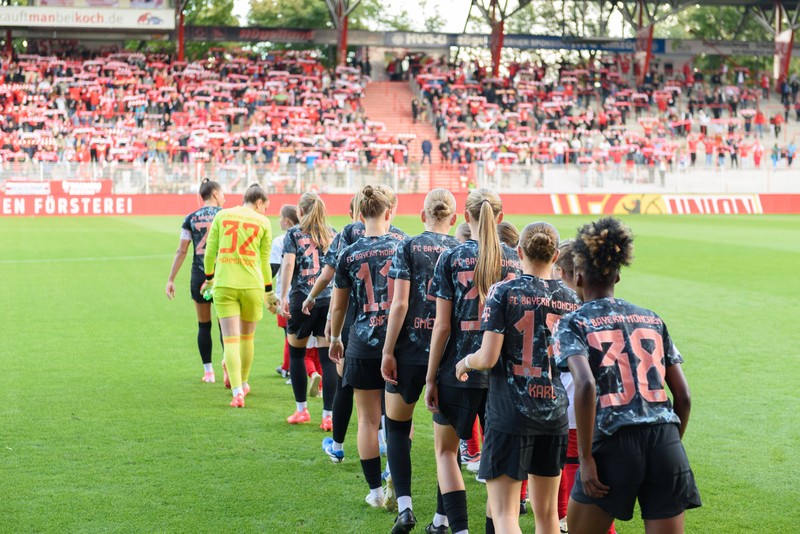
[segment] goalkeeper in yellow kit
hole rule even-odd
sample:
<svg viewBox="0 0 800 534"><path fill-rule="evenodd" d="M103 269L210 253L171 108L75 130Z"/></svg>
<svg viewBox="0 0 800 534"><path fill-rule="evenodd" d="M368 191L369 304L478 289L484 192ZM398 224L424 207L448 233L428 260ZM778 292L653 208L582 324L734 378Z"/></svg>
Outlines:
<svg viewBox="0 0 800 534"><path fill-rule="evenodd" d="M244 398L251 389L247 383L254 356L254 336L257 323L263 316L264 302L272 313L276 312L278 300L273 290L271 271L269 260L272 238L271 225L265 214L269 202L266 192L257 184L253 184L246 190L242 206L221 210L215 216L208 236L204 261L206 281L201 289L202 293L213 287L214 305L219 318L225 347L223 367L227 370L226 385L232 388L233 399L231 403L233 407L244 407Z"/></svg>

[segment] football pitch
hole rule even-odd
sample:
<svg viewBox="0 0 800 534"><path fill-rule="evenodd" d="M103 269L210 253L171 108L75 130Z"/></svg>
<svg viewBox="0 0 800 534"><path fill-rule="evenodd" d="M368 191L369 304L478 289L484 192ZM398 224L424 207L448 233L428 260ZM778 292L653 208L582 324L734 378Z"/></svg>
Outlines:
<svg viewBox="0 0 800 534"><path fill-rule="evenodd" d="M202 369L196 347L196 319L188 287L190 264L186 261L177 280L177 299L168 302L163 290L179 236L181 217L0 218L0 275L3 305L0 410L0 532L337 532L384 533L390 530L395 515L365 505L366 487L357 455L355 414L345 443L346 461L334 466L321 451L321 399L308 399L313 424L296 427L284 423L294 408L292 391L274 371L281 359L283 336L269 313L258 328L251 391L245 410L231 409L221 378L219 341L214 327L216 384L201 384ZM687 533L796 533L800 527L800 360L798 327L800 292L800 216L625 217L636 236L634 266L624 271L616 295L659 312L686 361L684 367L693 395L692 417L684 440L705 506L687 513ZM435 466L430 415L421 404L415 415L416 433L412 450L414 507L420 533L435 510ZM486 489L465 471L472 532L483 532ZM577 226L591 217L548 217L565 237L573 237ZM394 223L412 234L422 230L418 217L398 217ZM637 510L634 521L616 524L619 533L644 532ZM520 227L539 216L512 216L507 219ZM533 533L532 516L521 517L522 532ZM346 219L333 218L340 229Z"/></svg>

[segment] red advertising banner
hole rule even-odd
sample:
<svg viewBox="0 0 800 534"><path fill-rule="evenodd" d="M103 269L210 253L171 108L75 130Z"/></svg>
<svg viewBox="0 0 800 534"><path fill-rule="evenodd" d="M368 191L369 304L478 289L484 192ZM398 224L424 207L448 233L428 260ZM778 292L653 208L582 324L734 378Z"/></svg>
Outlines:
<svg viewBox="0 0 800 534"><path fill-rule="evenodd" d="M637 31L636 36L634 57L636 68L636 80L637 86L642 86L646 75L649 69L649 65L652 57L652 50L654 25L650 24Z"/></svg>
<svg viewBox="0 0 800 534"><path fill-rule="evenodd" d="M794 31L791 28L776 34L775 39L774 70L774 79L776 83L776 90L780 91L780 85L788 76L791 57L793 44Z"/></svg>
<svg viewBox="0 0 800 534"><path fill-rule="evenodd" d="M56 195L79 196L112 195L112 180L81 181L75 180L45 181L38 182L34 181L22 181L8 180L3 185L3 193L8 196L31 195Z"/></svg>
<svg viewBox="0 0 800 534"><path fill-rule="evenodd" d="M800 214L800 194L724 194L712 195L610 194L504 194L504 213L514 215L551 215L656 214L680 215L687 214ZM147 195L75 194L76 188L68 185L71 195L61 190L45 194L0 194L0 216L54 216L185 215L203 205L200 198L194 195L153 194ZM398 215L419 215L426 194L399 194ZM321 195L331 215L347 215L352 195L342 194ZM276 194L270 196L269 214L276 214L283 204L296 204L299 195ZM227 206L234 206L241 202L241 196L227 195ZM464 206L466 193L456 195L458 207Z"/></svg>

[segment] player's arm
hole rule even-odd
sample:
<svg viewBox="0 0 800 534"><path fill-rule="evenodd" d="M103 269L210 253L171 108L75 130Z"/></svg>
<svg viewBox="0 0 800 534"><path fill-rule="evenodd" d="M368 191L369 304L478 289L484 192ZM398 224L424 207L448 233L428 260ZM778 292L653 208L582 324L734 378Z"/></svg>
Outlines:
<svg viewBox="0 0 800 534"><path fill-rule="evenodd" d="M691 398L689 386L680 364L673 364L666 367L665 378L668 387L673 397L673 409L680 420L680 437L682 438L687 428L691 409Z"/></svg>
<svg viewBox="0 0 800 534"><path fill-rule="evenodd" d="M486 330L483 333L482 343L479 350L472 354L468 355L456 364L456 377L462 381L466 381L468 377L468 371L475 370L485 370L493 368L499 359L504 339L504 334Z"/></svg>
<svg viewBox="0 0 800 534"><path fill-rule="evenodd" d="M204 270L207 282L213 279L215 271L215 262L219 247L219 231L221 216L219 211L215 216L208 232L208 237L206 242L206 246L204 258Z"/></svg>
<svg viewBox="0 0 800 534"><path fill-rule="evenodd" d="M176 251L171 267L165 290L167 297L171 300L175 294L175 290L174 281L186 257L191 240L186 238L183 233L182 233L178 248Z"/></svg>
<svg viewBox="0 0 800 534"><path fill-rule="evenodd" d="M293 274L293 269L296 259L296 254L288 252L284 254L280 270L281 286L280 304L281 308L281 314L285 317L289 318L289 307L288 296Z"/></svg>
<svg viewBox="0 0 800 534"><path fill-rule="evenodd" d="M345 315L349 304L351 287L337 288L333 290L330 306L331 322L331 330L329 356L334 362L338 363L342 358L344 349L341 338Z"/></svg>
<svg viewBox="0 0 800 534"><path fill-rule="evenodd" d="M587 494L594 498L602 498L610 489L599 480L596 465L592 453L592 444L596 413L596 387L594 378L587 357L577 354L565 358L572 376L574 384L574 398L578 448L580 464L581 481Z"/></svg>
<svg viewBox="0 0 800 534"><path fill-rule="evenodd" d="M410 281L403 279L395 279L394 286L394 294L389 313L381 366L381 370L383 377L386 381L396 385L396 360L394 356L395 346L406 317L409 307Z"/></svg>
<svg viewBox="0 0 800 534"><path fill-rule="evenodd" d="M308 315L312 307L317 296L323 292L326 289L333 279L335 272L334 266L329 265L325 265L303 304L303 313Z"/></svg>

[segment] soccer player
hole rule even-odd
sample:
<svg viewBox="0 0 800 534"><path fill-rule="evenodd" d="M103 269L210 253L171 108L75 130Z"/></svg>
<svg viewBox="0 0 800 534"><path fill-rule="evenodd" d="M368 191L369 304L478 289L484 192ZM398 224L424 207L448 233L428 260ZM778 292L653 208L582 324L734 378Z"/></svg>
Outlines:
<svg viewBox="0 0 800 534"><path fill-rule="evenodd" d="M201 183L199 193L204 205L186 217L182 225L179 245L172 264L165 290L168 298L172 300L175 294L175 286L174 281L185 259L190 242L193 247L193 256L190 283L191 296L194 301L198 322L197 343L204 369L203 382L215 383L215 376L212 364L212 341L211 302L204 298L200 289L205 280L203 264L208 230L216 214L224 206L225 198L221 185L206 178Z"/></svg>
<svg viewBox="0 0 800 534"><path fill-rule="evenodd" d="M498 283L492 287L482 314L481 328L484 333L480 350L459 361L454 375L467 383L471 379L467 373L473 370L491 370L486 411L486 427L479 475L486 480L491 518L487 520L487 532L519 533L519 507L515 498L520 493L523 480L529 480L537 533L559 534L557 506L559 481L566 449L568 425L566 392L550 359L552 330L561 315L575 310L581 305L577 295L560 281L551 279L553 263L558 254L558 233L552 225L538 221L523 228L517 250L522 261L523 273L519 278Z"/></svg>
<svg viewBox="0 0 800 534"><path fill-rule="evenodd" d="M270 263L272 275L275 282L275 291L278 296L282 294L280 274L280 269L282 262L285 233L291 227L299 224L299 220L297 207L293 205L285 205L281 207L279 223L281 229L284 233L273 238L270 255ZM276 368L276 372L284 378L289 377L289 345L286 332L287 323L286 319L280 314L276 315L278 326L284 330L285 336L283 359L282 364Z"/></svg>
<svg viewBox="0 0 800 534"><path fill-rule="evenodd" d="M480 311L491 285L504 279L515 278L519 273L520 263L516 252L499 242L497 225L503 218L501 198L494 191L487 189L474 189L468 196L465 207L465 218L470 227L472 239L442 254L436 266L430 292L436 299L436 314L430 349L425 398L426 406L433 414L438 481L452 534L459 534L468 530L468 518L465 485L458 466L459 440L470 438L476 416L483 420L489 375L484 372L471 372L468 382L462 382L455 377L455 364L481 346ZM440 519L432 525L438 529L443 526Z"/></svg>
<svg viewBox="0 0 800 534"><path fill-rule="evenodd" d="M380 370L382 349L386 333L386 325L394 288L388 276L393 257L401 242L388 233L395 194L388 188L368 185L364 188L360 208L366 231L363 237L342 251L337 263L335 283L331 306L330 358L337 363L344 357L344 384L353 387L358 420L358 449L364 476L371 490L364 500L371 506L381 508L384 504L384 493L381 484L381 466L378 437L382 414L381 400L384 383ZM351 299L356 310L345 355L341 337L347 310Z"/></svg>
<svg viewBox="0 0 800 534"><path fill-rule="evenodd" d="M683 533L685 510L701 506L701 501L681 439L687 427L690 411L689 387L681 368L682 358L672 341L663 320L651 311L614 297L621 267L630 265L633 254L633 237L629 229L616 218L607 217L581 227L573 246L576 285L582 290L585 305L562 318L556 332L554 350L558 366L571 372L575 386L575 409L580 466L571 495L568 511L569 529L572 534L605 533L614 519L628 520L632 518L637 497L647 532ZM674 406L667 397L665 382L673 396Z"/></svg>
<svg viewBox="0 0 800 534"><path fill-rule="evenodd" d="M297 410L286 419L289 424L301 424L310 422L310 415L307 408L307 379L305 359L309 336L316 336L319 359L322 367L323 395L323 409L320 429L331 431L331 413L336 381L336 367L328 357L328 342L324 337L331 292L328 288L320 294L309 316L304 315L301 311L302 306L321 271L320 257L326 253L336 233L328 224L325 204L317 194L309 192L300 197L298 204L300 223L287 231L284 241L284 250L281 271L281 315L287 319L287 328L290 356L290 371Z"/></svg>
<svg viewBox="0 0 800 534"><path fill-rule="evenodd" d="M561 532L568 532L567 508L570 495L574 482L579 463L574 404L574 384L571 374L567 371L561 371L561 380L567 393L569 404L567 412L569 423L569 428L566 458L559 486L558 505L558 514ZM575 291L582 302L582 292L574 283L574 265L572 247L573 240L569 239L560 242L558 257L553 267L553 278L561 280L564 285ZM615 534L616 530L612 522L607 534Z"/></svg>
<svg viewBox="0 0 800 534"><path fill-rule="evenodd" d="M359 212L362 190L351 199L350 214L353 222L345 226L341 232L337 234L332 245L322 260L324 266L321 273L303 305L303 313L309 315L315 299L332 282L339 255L343 250L364 235L365 229L364 222L359 221L360 216ZM353 409L353 389L344 384L342 379L343 365L337 365L338 376L336 392L333 403L332 426L332 436L323 439L322 447L333 463L341 463L344 458L343 446ZM346 313L344 326L342 332L342 343L346 350L354 315L354 309L352 302ZM389 225L389 233L399 240L405 239L409 235L393 225ZM395 215L397 204L397 197L393 193L389 196L392 200L391 219ZM330 320L326 326L326 330L330 331Z"/></svg>
<svg viewBox="0 0 800 534"><path fill-rule="evenodd" d="M206 281L200 291L213 287L215 309L219 318L225 346L224 356L233 396L231 407L243 408L245 404L244 398L250 390L248 379L254 356L254 336L257 323L263 316L263 309L265 302L272 313L276 312L278 300L273 290L269 259L272 232L269 220L264 214L269 204L266 192L257 184L253 184L244 192L243 206L220 210L215 217L208 236L204 266Z"/></svg>
<svg viewBox="0 0 800 534"><path fill-rule="evenodd" d="M520 238L520 234L516 227L511 223L507 221L503 221L498 224L498 235L501 242L514 249L518 246Z"/></svg>
<svg viewBox="0 0 800 534"><path fill-rule="evenodd" d="M388 279L394 280L394 295L390 309L381 365L381 373L386 382L385 390L387 449L387 459L392 469L392 481L397 498L398 514L391 532L397 534L410 532L416 525L411 498L411 433L414 408L420 397L426 379L430 336L435 314L435 302L427 296L435 266L441 253L460 244L455 238L448 235L457 219L455 197L446 189L436 189L427 194L421 216L425 231L418 236L404 240L393 260Z"/></svg>
<svg viewBox="0 0 800 534"><path fill-rule="evenodd" d="M455 237L460 243L464 243L471 238L471 232L470 227L468 223L465 222L458 225L455 232Z"/></svg>

